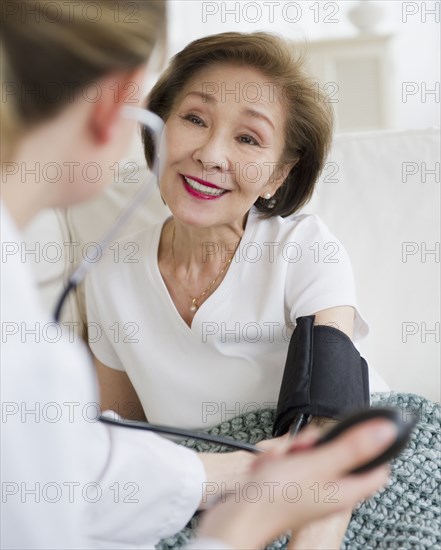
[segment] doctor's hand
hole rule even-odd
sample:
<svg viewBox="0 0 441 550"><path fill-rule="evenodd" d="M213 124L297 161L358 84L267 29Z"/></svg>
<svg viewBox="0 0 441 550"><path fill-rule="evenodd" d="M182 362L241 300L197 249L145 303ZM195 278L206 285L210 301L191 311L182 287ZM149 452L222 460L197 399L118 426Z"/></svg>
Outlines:
<svg viewBox="0 0 441 550"><path fill-rule="evenodd" d="M273 439L261 441L255 446L261 449L264 453L257 455L244 451L239 451L224 453L199 453L198 455L204 466L206 477L202 492L202 496L199 510L204 510L210 508L218 499L236 489L238 483L243 484L255 466L259 462L259 458L268 455L268 457L281 455L285 453L288 448L294 444L292 438L286 435Z"/></svg>
<svg viewBox="0 0 441 550"><path fill-rule="evenodd" d="M289 450L311 446L323 430L311 428L303 431L293 439L288 433L279 437L261 441L255 445L265 453L257 455L244 451L238 451L226 453L199 453L198 455L205 469L206 477L202 492L199 510L205 510L209 508L218 500L235 489L238 483L243 483L261 460L269 460L277 456L281 456Z"/></svg>
<svg viewBox="0 0 441 550"><path fill-rule="evenodd" d="M352 428L333 441L316 448L310 448L322 431L314 427L305 429L290 445L286 444L283 450L275 448L257 458L251 472L237 488L236 494L229 494L203 516L199 536L216 538L232 548L259 548L290 529L295 533L307 523L351 508L374 493L387 484L390 467L383 465L363 474L347 474L351 470L373 458L390 445L396 435L396 428L389 420L376 419ZM325 488L331 485L333 489L332 498L324 498L331 495Z"/></svg>
<svg viewBox="0 0 441 550"><path fill-rule="evenodd" d="M236 451L227 453L199 453L198 455L203 464L205 471L205 482L202 489L201 502L198 510L204 510L211 507L217 500L230 492L235 490L237 483L242 484L249 474L252 466L256 459L255 455L246 451Z"/></svg>

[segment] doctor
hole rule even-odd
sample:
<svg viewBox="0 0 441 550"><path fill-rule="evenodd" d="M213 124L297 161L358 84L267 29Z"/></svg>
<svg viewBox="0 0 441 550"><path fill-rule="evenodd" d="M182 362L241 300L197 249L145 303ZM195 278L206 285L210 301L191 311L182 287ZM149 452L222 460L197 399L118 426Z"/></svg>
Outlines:
<svg viewBox="0 0 441 550"><path fill-rule="evenodd" d="M110 179L110 166L123 155L135 129L135 123L121 118L122 105L139 100L147 63L157 38L165 32L165 4L161 1L71 3L60 1L2 3L2 60L1 149L2 163L1 212L2 266L1 293L2 348L1 353L1 402L2 548L152 548L160 538L174 534L187 523L204 498L204 482L216 479L214 472L195 453L153 435L109 427L96 422L97 393L94 369L84 348L68 340L43 337L52 326L51 316L42 308L32 276L19 254L9 253L24 244L20 232L41 209L65 206L95 196ZM387 466L356 477L344 473L375 455L393 438L393 427L386 421L372 421L320 449L308 450L318 433L309 429L292 445L302 451L289 454L287 442L276 444L241 477L243 483L269 484L281 488L293 480L304 488L305 498L296 503L288 502L280 490L254 504L242 498L230 498L207 513L194 548L256 548L288 528L296 530L308 522L350 507L387 483ZM338 504L315 503L307 487L332 479L339 485ZM92 162L99 166L103 175L96 184L87 183L80 175L83 167ZM41 167L57 169L62 177L49 179Z"/></svg>

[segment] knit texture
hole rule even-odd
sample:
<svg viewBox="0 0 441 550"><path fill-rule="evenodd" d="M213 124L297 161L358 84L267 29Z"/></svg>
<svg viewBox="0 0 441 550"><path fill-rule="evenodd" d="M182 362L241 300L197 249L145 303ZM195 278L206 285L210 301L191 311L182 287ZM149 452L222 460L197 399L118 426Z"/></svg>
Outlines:
<svg viewBox="0 0 441 550"><path fill-rule="evenodd" d="M373 549L402 550L441 550L441 471L440 467L441 449L441 415L440 404L432 402L418 395L391 392L371 394L371 406L392 406L400 408L405 416L406 411L415 413L420 417L408 447L391 463L392 469L391 479L389 486L355 508L340 550L369 550ZM272 428L275 417L275 410L267 409L242 415L225 422L211 429L208 433L230 437L254 444L262 440L271 438ZM158 550L166 550L182 548L194 537L197 530L198 516L195 516L181 532L172 537L162 540L157 546ZM218 445L192 440L187 440L180 443L199 452L225 452L226 448ZM283 536L266 548L273 550L285 548L289 537Z"/></svg>

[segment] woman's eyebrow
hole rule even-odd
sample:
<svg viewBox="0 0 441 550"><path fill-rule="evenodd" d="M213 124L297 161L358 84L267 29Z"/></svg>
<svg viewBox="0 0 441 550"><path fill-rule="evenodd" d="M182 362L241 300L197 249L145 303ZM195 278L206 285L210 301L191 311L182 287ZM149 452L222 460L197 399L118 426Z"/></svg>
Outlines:
<svg viewBox="0 0 441 550"><path fill-rule="evenodd" d="M205 92L195 91L191 91L185 95L184 99L190 96L194 95L200 98L202 98L203 102L213 103L218 101L217 100L213 94L209 94Z"/></svg>
<svg viewBox="0 0 441 550"><path fill-rule="evenodd" d="M271 120L264 114L260 111L250 108L245 108L241 110L242 114L265 121L266 122L275 130L275 127Z"/></svg>
<svg viewBox="0 0 441 550"><path fill-rule="evenodd" d="M254 118L262 120L271 126L271 127L275 132L275 127L270 118L268 117L260 111L249 107L241 110L241 114ZM211 103L212 104L218 101L214 95L199 91L192 91L187 93L184 99L190 96L194 96L202 98L203 102Z"/></svg>

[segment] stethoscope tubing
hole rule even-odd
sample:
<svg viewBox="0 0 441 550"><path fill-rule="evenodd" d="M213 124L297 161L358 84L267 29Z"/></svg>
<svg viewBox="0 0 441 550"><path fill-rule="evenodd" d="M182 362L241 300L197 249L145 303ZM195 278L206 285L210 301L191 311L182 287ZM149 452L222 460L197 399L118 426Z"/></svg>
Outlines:
<svg viewBox="0 0 441 550"><path fill-rule="evenodd" d="M264 451L251 444L230 438L208 434L204 432L200 432L162 425L151 424L147 422L112 418L108 416L102 415L98 418L101 422L112 425L122 427L149 431L164 435L174 436L186 439L198 440L230 447L236 450L241 450L253 453L260 453Z"/></svg>

